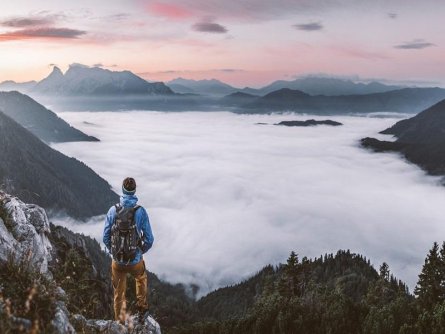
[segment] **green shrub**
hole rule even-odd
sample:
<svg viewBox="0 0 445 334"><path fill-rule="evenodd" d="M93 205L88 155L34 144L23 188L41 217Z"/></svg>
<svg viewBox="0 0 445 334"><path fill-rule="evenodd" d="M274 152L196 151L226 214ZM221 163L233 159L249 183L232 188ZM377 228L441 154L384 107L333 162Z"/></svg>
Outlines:
<svg viewBox="0 0 445 334"><path fill-rule="evenodd" d="M14 320L14 318L28 319L34 332L39 332L48 333L52 332L51 322L54 317L56 307L55 303L57 295L56 285L51 281L40 274L35 272L30 269L30 264L26 259L18 261L11 255L6 263L0 263L0 333L16 333L24 330Z"/></svg>
<svg viewBox="0 0 445 334"><path fill-rule="evenodd" d="M51 266L51 270L57 283L67 294L67 307L72 314L78 313L88 318L112 318L112 295L110 283L93 274L93 267L90 260L85 257L79 250L72 248L66 248L64 252L58 252L58 260L56 264Z"/></svg>

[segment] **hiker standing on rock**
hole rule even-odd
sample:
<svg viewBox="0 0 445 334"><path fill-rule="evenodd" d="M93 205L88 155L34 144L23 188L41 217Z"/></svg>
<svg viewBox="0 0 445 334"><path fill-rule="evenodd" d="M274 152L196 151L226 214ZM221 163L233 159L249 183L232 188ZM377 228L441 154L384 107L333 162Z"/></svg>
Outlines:
<svg viewBox="0 0 445 334"><path fill-rule="evenodd" d="M115 320L124 322L126 315L126 300L125 296L126 288L126 278L128 272L135 278L136 284L137 310L139 316L143 316L148 310L147 293L147 286L148 280L144 260L142 255L148 251L152 246L154 239L146 210L137 204L138 199L135 195L136 189L136 183L133 178L128 177L123 180L122 189L123 194L120 199L120 203L110 208L107 214L103 237L103 241L107 248L111 253L113 258L112 263L112 282L114 290L114 308Z"/></svg>

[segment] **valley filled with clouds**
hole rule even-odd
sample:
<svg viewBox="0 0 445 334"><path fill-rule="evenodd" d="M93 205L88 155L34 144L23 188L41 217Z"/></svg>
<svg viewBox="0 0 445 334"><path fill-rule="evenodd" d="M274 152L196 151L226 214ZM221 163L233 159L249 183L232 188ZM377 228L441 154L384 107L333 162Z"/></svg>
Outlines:
<svg viewBox="0 0 445 334"><path fill-rule="evenodd" d="M147 208L155 238L154 248L145 256L149 269L170 282L195 283L201 287L200 295L218 287L237 282L253 274L264 266L285 261L292 249L301 256L314 257L343 248L368 256L376 268L385 260L396 276L414 287L426 253L433 241L443 242L439 237L445 233L443 208L445 190L437 177L428 176L416 166L408 163L397 154L375 153L359 147L359 139L374 135L395 123L399 118L336 116L329 119L341 122L344 126L286 127L272 125L284 120L326 119L302 115L238 115L226 112L189 112L185 113L137 112L70 112L58 114L75 127L102 140L96 143L85 142L53 144L54 148L85 163L108 181L118 194L123 177L132 176L137 180L137 193L141 204ZM96 217L86 224L59 218L56 223L68 226L72 229L102 239L103 217Z"/></svg>

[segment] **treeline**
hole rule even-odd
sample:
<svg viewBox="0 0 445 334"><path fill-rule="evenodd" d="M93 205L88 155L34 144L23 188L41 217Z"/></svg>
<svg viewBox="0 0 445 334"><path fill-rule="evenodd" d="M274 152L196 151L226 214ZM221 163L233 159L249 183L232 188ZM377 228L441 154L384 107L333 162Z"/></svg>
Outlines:
<svg viewBox="0 0 445 334"><path fill-rule="evenodd" d="M304 257L301 261L293 251L290 255L286 263L276 268L270 266L261 271L256 277L239 285L219 290L203 298L195 306L201 319L196 323L168 328L163 332L178 334L246 334L323 333L406 334L410 333L423 334L445 333L445 242L441 248L435 242L426 259L413 295L410 294L406 285L391 274L387 264L383 262L378 273L365 257L344 251L314 259Z"/></svg>

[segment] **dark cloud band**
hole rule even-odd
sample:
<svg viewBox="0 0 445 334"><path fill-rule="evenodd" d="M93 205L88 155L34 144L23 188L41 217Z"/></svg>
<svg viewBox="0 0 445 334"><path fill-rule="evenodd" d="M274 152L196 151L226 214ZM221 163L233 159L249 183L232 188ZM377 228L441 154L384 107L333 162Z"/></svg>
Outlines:
<svg viewBox="0 0 445 334"><path fill-rule="evenodd" d="M0 34L0 40L26 39L31 38L45 38L74 39L86 34L86 31L74 29L64 28L56 28L50 27L48 28L24 29L18 30L11 32Z"/></svg>
<svg viewBox="0 0 445 334"><path fill-rule="evenodd" d="M306 31L318 31L323 29L323 25L319 22L309 22L311 23L299 24L295 24L293 27L299 30Z"/></svg>
<svg viewBox="0 0 445 334"><path fill-rule="evenodd" d="M422 39L417 39L410 42L406 42L402 44L394 46L395 48L400 49L422 49L430 47L435 46L435 44L428 42Z"/></svg>
<svg viewBox="0 0 445 334"><path fill-rule="evenodd" d="M226 33L228 32L227 28L217 23L209 22L198 22L192 26L192 29L196 31L202 32L213 33Z"/></svg>
<svg viewBox="0 0 445 334"><path fill-rule="evenodd" d="M5 20L0 21L0 26L19 28L29 27L46 26L52 24L54 21L54 19L49 17L15 17L17 18L13 18Z"/></svg>

